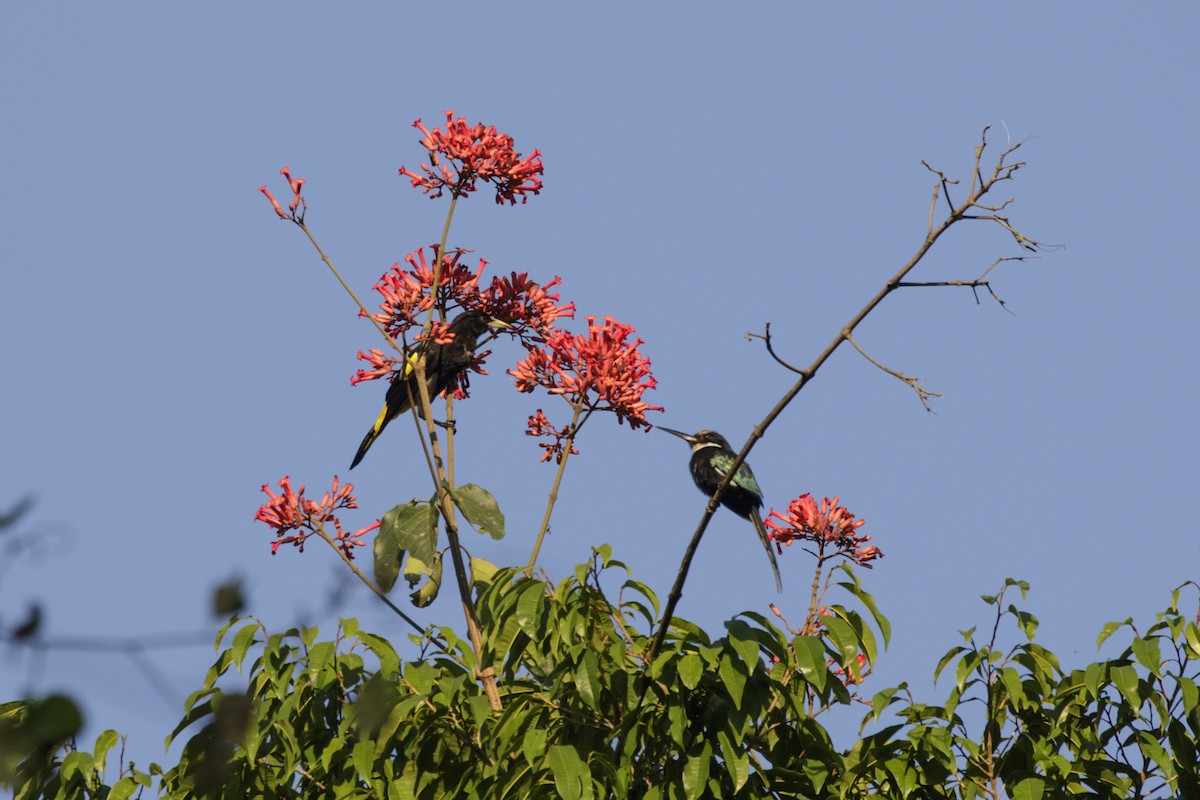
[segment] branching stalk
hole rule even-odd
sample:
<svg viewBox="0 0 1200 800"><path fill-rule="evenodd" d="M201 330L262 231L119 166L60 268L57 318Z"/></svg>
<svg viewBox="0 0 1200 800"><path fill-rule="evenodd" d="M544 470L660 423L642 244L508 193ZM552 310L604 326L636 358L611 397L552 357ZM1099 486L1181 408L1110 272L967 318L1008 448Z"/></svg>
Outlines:
<svg viewBox="0 0 1200 800"><path fill-rule="evenodd" d="M582 393L572 405L573 414L570 423L569 434L559 460L557 472L549 494L547 503L542 522L539 528L529 562L525 571L526 577L531 577L542 545L549 528L551 516L558 497L558 493L572 448L574 440L578 433L579 429L589 416L590 412L580 421L584 399Z"/></svg>
<svg viewBox="0 0 1200 800"><path fill-rule="evenodd" d="M699 542L717 508L724 493L749 453L774 422L840 346L851 338L856 328L891 292L895 291L924 258L936 243L952 226L965 219L980 219L994 222L1008 231L1023 249L1040 250L1043 245L1014 229L1007 219L996 214L970 215L970 211L980 208L983 197L1000 183L1011 179L1024 162L1009 162L1008 158L1020 147L1020 142L1002 151L990 175L985 178L979 166L986 147L989 127L984 128L980 143L975 149L971 184L966 198L956 206L950 196L950 188L958 183L924 162L926 167L938 176L940 191L935 187L934 205L939 194L945 197L949 212L939 225L930 227L925 238L910 258L834 337L805 370L790 368L801 376L753 430L708 503L690 543L686 550L670 593L659 628L647 654L648 661L652 661L663 644Z"/></svg>

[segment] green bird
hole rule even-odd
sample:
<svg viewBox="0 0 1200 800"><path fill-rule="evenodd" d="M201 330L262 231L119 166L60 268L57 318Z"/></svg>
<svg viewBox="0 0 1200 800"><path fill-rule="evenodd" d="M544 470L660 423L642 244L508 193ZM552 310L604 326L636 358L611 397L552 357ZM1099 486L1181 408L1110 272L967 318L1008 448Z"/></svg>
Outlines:
<svg viewBox="0 0 1200 800"><path fill-rule="evenodd" d="M707 496L711 497L728 474L737 455L725 438L715 431L702 430L694 434L687 434L657 425L660 430L681 438L690 445L692 453L689 468L695 484ZM774 575L777 591L782 591L780 574L773 546L762 519L760 510L763 503L763 494L748 464L743 462L721 496L721 504L742 518L752 521L757 534L769 557Z"/></svg>
<svg viewBox="0 0 1200 800"><path fill-rule="evenodd" d="M420 390L415 370L416 363L421 356L425 357L424 370L427 390L431 400L441 394L461 372L467 368L474 359L480 337L489 329L500 329L510 327L507 323L493 318L481 311L471 310L460 314L452 320L448 327L448 332L454 334L454 341L443 345L429 340L419 344L407 358L403 370L393 374L382 410L360 445L349 468L352 469L358 465L387 424L416 405L420 414Z"/></svg>

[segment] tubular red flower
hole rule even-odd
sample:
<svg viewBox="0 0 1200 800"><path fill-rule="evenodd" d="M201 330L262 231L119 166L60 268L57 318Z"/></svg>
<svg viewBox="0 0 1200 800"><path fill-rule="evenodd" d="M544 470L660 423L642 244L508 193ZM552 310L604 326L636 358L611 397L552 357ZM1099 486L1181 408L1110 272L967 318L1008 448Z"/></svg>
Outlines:
<svg viewBox="0 0 1200 800"><path fill-rule="evenodd" d="M650 425L645 418L645 412L664 410L641 400L644 392L657 386L650 369L650 359L638 351L643 340L628 341L635 328L605 316L603 324L596 324L596 317L587 317L588 331L586 335L574 335L562 330L551 331L545 338L543 346L530 348L528 356L509 371L519 392L531 392L540 386L550 393L564 396L573 404L581 402L588 411L602 410L616 413L619 423L628 422L632 429Z"/></svg>
<svg viewBox="0 0 1200 800"><path fill-rule="evenodd" d="M546 291L562 282L559 276L542 285L528 279L528 274L512 272L509 277L493 277L491 286L480 293L484 311L514 326L519 334L530 328L539 337L543 337L553 331L555 321L561 317L574 317L575 310L574 302L559 305L560 294Z"/></svg>
<svg viewBox="0 0 1200 800"><path fill-rule="evenodd" d="M528 418L526 435L535 437L551 439L552 441L539 443L539 447L543 448L544 452L540 460L544 463L552 458L559 464L563 460L566 447L565 441L570 437L570 425L559 428L554 427L541 408L536 413ZM569 453L574 455L580 452L572 446Z"/></svg>
<svg viewBox="0 0 1200 800"><path fill-rule="evenodd" d="M258 191L264 194L267 199L269 200L278 216L283 219L290 219L289 215L285 214L280 206L279 202L276 200L267 188L265 184L259 187Z"/></svg>
<svg viewBox="0 0 1200 800"><path fill-rule="evenodd" d="M438 245L411 251L405 258L408 268L404 270L397 261L377 282L373 288L382 296L381 312L371 315L392 337L397 337L412 327L423 325L417 316L435 306L435 296L445 307L454 306L477 308L483 305L478 283L487 262L480 258L478 268L473 271L460 261L468 251L461 249L450 251L442 260L442 268L436 289L433 285Z"/></svg>
<svg viewBox="0 0 1200 800"><path fill-rule="evenodd" d="M385 376L392 372L399 359L385 355L381 350L372 348L367 354L360 350L357 354L357 359L369 362L375 368L371 370L359 369L351 379L352 386L360 382L377 379Z"/></svg>
<svg viewBox="0 0 1200 800"><path fill-rule="evenodd" d="M446 131L436 127L430 132L419 119L412 124L425 135L419 142L429 153L429 163L420 165L420 173L401 167L398 173L409 178L412 186L419 187L432 198L441 196L443 190L449 190L453 196L462 196L475 190L479 180L492 182L496 190L495 200L499 205L506 201L515 206L518 196L523 204L529 194L541 193L543 168L540 151L536 150L526 158L514 150L512 137L497 131L494 126L468 125L463 117L454 118L454 110L446 111ZM450 165L441 163L444 157Z"/></svg>
<svg viewBox="0 0 1200 800"><path fill-rule="evenodd" d="M288 182L289 188L293 195L293 199L288 206L288 214L283 211L279 203L267 189L266 185L261 186L258 191L264 194L271 203L273 208L279 217L301 224L303 223L306 204L301 194L302 186L307 182L303 179L293 178L288 167L283 167L280 172Z"/></svg>
<svg viewBox="0 0 1200 800"><path fill-rule="evenodd" d="M261 490L269 496L269 501L261 506L255 516L255 521L260 521L275 529L276 540L271 545L272 555L284 544L294 544L302 553L307 537L326 531L326 526L331 525L336 533L332 537L348 559L353 557L353 548L363 546L362 536L379 526L379 522L352 533L345 533L335 511L357 508L356 498L352 494L353 484L340 484L337 476L333 478L331 490L325 493L319 502L304 497L305 488L303 484L296 492L291 488L289 476L284 476L278 483L283 493L276 495L266 483Z"/></svg>
<svg viewBox="0 0 1200 800"><path fill-rule="evenodd" d="M870 567L870 562L884 556L875 545L866 545L872 537L858 532L865 521L854 517L850 511L839 504L839 497L826 498L818 505L811 494L806 493L790 502L786 514L773 509L764 521L774 541L784 544L799 540L815 543L819 554L825 557L842 556L862 566Z"/></svg>

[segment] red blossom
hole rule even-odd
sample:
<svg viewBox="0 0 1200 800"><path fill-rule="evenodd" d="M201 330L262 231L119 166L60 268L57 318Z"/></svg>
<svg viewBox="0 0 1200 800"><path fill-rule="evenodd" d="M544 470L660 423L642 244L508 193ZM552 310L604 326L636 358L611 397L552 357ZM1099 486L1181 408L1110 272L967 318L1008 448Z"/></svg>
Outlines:
<svg viewBox="0 0 1200 800"><path fill-rule="evenodd" d="M588 413L597 410L613 411L621 422L628 421L632 429L648 425L644 414L649 411L663 411L662 407L651 405L642 400L642 393L657 386L650 369L650 359L637 351L643 340L628 341L635 328L605 316L603 324L596 324L596 317L587 317L588 331L586 335L575 335L562 330L555 330L546 335L543 347L530 347L527 357L508 373L514 377L517 390L530 393L540 386L552 394L561 395L573 404L579 403Z"/></svg>
<svg viewBox="0 0 1200 800"><path fill-rule="evenodd" d="M481 306L479 279L487 262L480 258L478 268L473 271L460 261L468 250L456 249L444 255L436 293L433 286L438 246L432 245L410 252L405 258L408 268L401 268L398 262L382 275L373 288L382 296L381 313L371 315L394 339L412 327L424 324L417 315L428 310L438 302L444 307L455 306L474 308Z"/></svg>
<svg viewBox="0 0 1200 800"><path fill-rule="evenodd" d="M276 540L271 545L272 555L284 544L293 544L303 552L305 540L315 534L321 535L344 552L347 558L353 558L353 548L363 546L362 536L379 527L380 521L354 532L346 533L334 511L357 508L356 498L352 494L353 484L339 484L338 478L334 476L331 491L325 493L319 502L304 497L305 487L301 486L297 492L292 489L289 476L284 476L278 483L282 493L277 495L266 483L261 488L271 499L261 506L255 516L255 520L263 522L275 529ZM331 524L335 532L332 536L326 530L326 524Z"/></svg>
<svg viewBox="0 0 1200 800"><path fill-rule="evenodd" d="M351 386L363 381L378 379L387 375L393 371L399 359L384 354L381 350L373 348L366 353L360 350L357 354L357 359L369 362L375 368L371 370L359 369L351 379Z"/></svg>
<svg viewBox="0 0 1200 800"><path fill-rule="evenodd" d="M371 315L393 338L398 339L413 329L424 326L423 313L436 306L449 312L475 308L509 324L504 333L524 341L540 342L559 317L574 316L574 303L560 304L560 294L546 291L561 282L557 276L544 286L530 280L526 273L511 273L510 277L492 278L492 286L481 290L479 284L487 262L480 258L476 268L467 267L462 258L470 251L456 249L443 257L436 292L433 284L438 245L412 251L405 257L406 269L397 263L379 279L374 288L382 297L381 312ZM351 384L391 376L403 361L376 348L357 354L358 359L369 363L371 369L359 369L351 379ZM428 337L439 344L447 343L447 323L435 319ZM468 385L465 371L449 387L456 400L465 397ZM482 365L491 351L478 352L468 370L487 375ZM427 337L421 333L414 337L414 344Z"/></svg>
<svg viewBox="0 0 1200 800"><path fill-rule="evenodd" d="M540 461L545 462L554 457L556 463L561 463L566 449L565 441L571 436L571 425L555 428L540 408L536 413L528 418L526 435L551 439L554 441L538 443L545 450ZM569 453L574 455L580 452L572 446Z"/></svg>
<svg viewBox="0 0 1200 800"><path fill-rule="evenodd" d="M509 277L493 277L491 286L480 293L483 308L487 313L512 325L516 334L521 335L531 329L537 338L546 336L553 330L555 322L561 317L574 317L575 309L574 302L559 305L560 294L546 291L561 283L561 278L556 276L544 285L529 280L527 273L512 272Z"/></svg>
<svg viewBox="0 0 1200 800"><path fill-rule="evenodd" d="M868 673L864 672L867 666L867 659L864 653L860 652L855 655L856 666L852 667L848 670L840 666L834 669L834 674L840 677L844 685L848 686L861 684ZM829 666L833 666L832 659Z"/></svg>
<svg viewBox="0 0 1200 800"><path fill-rule="evenodd" d="M463 117L454 118L454 110L446 111L446 131L439 127L429 131L418 118L413 124L425 135L420 143L429 153L429 163L420 165L421 175L402 166L399 172L432 198L440 196L446 188L456 197L475 191L478 180L490 181L496 189L495 201L499 204L506 202L516 205L518 195L524 204L528 194L540 194L543 170L540 151L536 150L526 159L514 150L512 137L497 131L494 126L469 125Z"/></svg>
<svg viewBox="0 0 1200 800"><path fill-rule="evenodd" d="M288 215L284 213L278 201L273 196L268 189L266 184L259 187L258 191L264 194L271 204L279 217L285 219L289 219Z"/></svg>
<svg viewBox="0 0 1200 800"><path fill-rule="evenodd" d="M265 184L257 189L268 199L276 213L280 218L303 224L306 207L306 203L301 194L302 188L306 180L292 177L290 173L290 168L284 167L279 171L288 182L289 188L293 195L293 200L288 204L289 213L285 213L278 202L270 192Z"/></svg>
<svg viewBox="0 0 1200 800"><path fill-rule="evenodd" d="M770 531L773 540L782 544L797 540L811 542L817 546L818 554L828 558L843 556L862 566L870 568L870 561L883 557L883 553L875 545L866 545L872 538L857 531L866 520L856 519L850 511L839 504L839 497L825 498L819 506L811 494L806 493L790 502L786 514L773 509L764 521ZM781 520L784 524L775 523L775 519Z"/></svg>

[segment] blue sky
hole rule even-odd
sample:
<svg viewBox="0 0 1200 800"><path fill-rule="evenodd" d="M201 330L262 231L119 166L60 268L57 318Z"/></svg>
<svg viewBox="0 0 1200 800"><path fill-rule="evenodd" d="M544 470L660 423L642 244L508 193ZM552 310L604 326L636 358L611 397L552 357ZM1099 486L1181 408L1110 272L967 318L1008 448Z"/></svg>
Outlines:
<svg viewBox="0 0 1200 800"><path fill-rule="evenodd" d="M504 271L563 277L562 293L585 315L611 315L636 326L655 367L662 424L687 430L710 426L740 444L792 381L746 334L770 321L781 356L806 365L922 241L932 181L921 160L965 179L983 126L998 150L1009 130L1027 164L1003 190L1013 221L1031 236L1066 248L991 274L1012 314L957 289L909 290L891 296L860 328L858 340L871 354L945 395L928 415L908 389L849 350L840 351L769 432L750 460L772 506L803 493L841 496L888 556L862 578L894 623L894 640L870 687L908 681L929 699L932 667L962 629L988 619L979 598L1010 576L1029 580L1045 643L1070 663L1091 658L1105 621L1154 613L1177 584L1197 577L1197 524L1188 517L1197 476L1196 302L1194 153L1200 10L1185 2L1135 6L1021 3L693 5L411 7L244 4L228 9L143 3L76 7L25 4L8 10L0 41L3 82L1 355L6 382L0 438L0 506L32 493L38 503L20 532L43 542L0 582L0 626L12 627L32 600L44 604L46 640L214 630L207 597L220 580L241 575L253 611L273 630L356 615L367 628L399 638L404 630L362 590L329 607L340 565L321 547L269 555L270 531L252 522L262 485L286 474L318 491L336 474L355 482L363 526L397 502L429 493L410 430L389 430L354 474L344 470L381 401L381 385L349 386L356 350L379 345L299 233L275 218L256 189L285 165L308 180L309 225L360 292L397 259L437 238L445 205L420 196L395 171L421 160L413 118L436 124L449 107L514 135L519 150L543 150L546 190L524 206L498 208L480 194L462 206L451 239ZM704 502L687 477L685 446L662 433L633 433L603 418L590 424L570 467L542 565L557 578L603 541L664 596ZM162 699L123 656L90 652L4 653L0 699L65 689L84 699L90 736L109 726L130 734L129 752L142 762L162 757L161 743L214 656L210 645L149 654L178 697ZM523 433L525 417L548 400L515 394L502 373L520 354L501 345L460 413L460 477L491 488L509 518L505 541L471 540L472 551L499 563L525 561L553 473ZM786 593L777 597L749 526L723 511L708 530L678 613L712 627L744 609L802 614L811 567L795 548L780 558ZM955 229L914 276L926 280L973 278L996 257L1021 254L999 230L978 224ZM457 608L446 598L417 618L459 625Z"/></svg>

